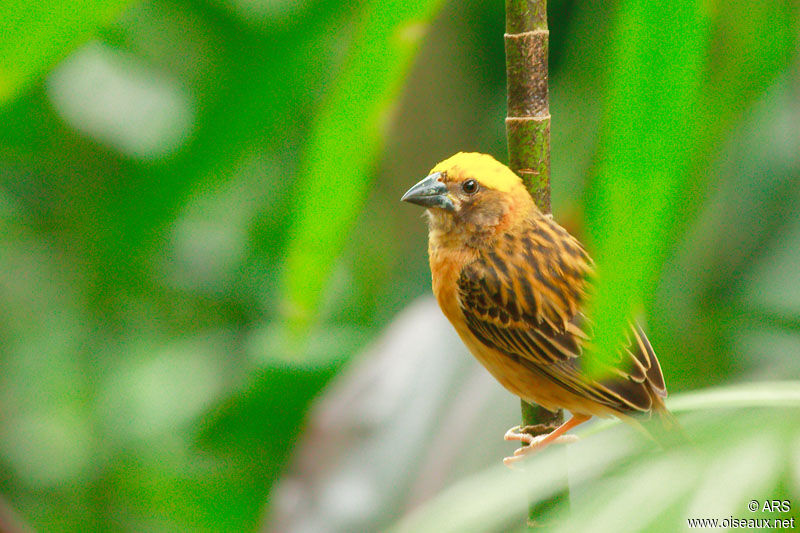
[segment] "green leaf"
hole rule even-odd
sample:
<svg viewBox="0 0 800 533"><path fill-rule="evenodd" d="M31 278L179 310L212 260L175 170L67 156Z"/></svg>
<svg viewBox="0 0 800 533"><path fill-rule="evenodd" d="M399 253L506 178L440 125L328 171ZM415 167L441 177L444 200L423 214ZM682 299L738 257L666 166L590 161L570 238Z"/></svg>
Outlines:
<svg viewBox="0 0 800 533"><path fill-rule="evenodd" d="M294 186L295 204L283 279L283 302L294 338L303 338L316 318L317 308L334 263L340 253L349 230L363 203L372 178L373 168L391 115L390 111L409 67L424 27L441 5L441 0L427 0L422 2L372 1L365 5L344 67L322 105L304 154L298 182Z"/></svg>
<svg viewBox="0 0 800 533"><path fill-rule="evenodd" d="M759 96L791 58L795 34L790 3L768 3L753 12L743 4L735 9L719 6L716 11L690 1L658 5L641 0L629 0L621 4L611 56L610 79L596 172L587 194L587 224L600 274L590 313L595 322L595 342L597 357L613 359L628 316L639 312L635 304L651 305L661 267L685 225L704 197L708 164L713 151L742 112ZM599 368L590 358L589 372Z"/></svg>
<svg viewBox="0 0 800 533"><path fill-rule="evenodd" d="M216 408L202 424L197 440L203 450L225 460L233 475L230 479L206 487L209 497L203 506L189 504L184 507L193 512L201 510L208 513L208 522L210 529L216 520L234 524L230 531L251 530L269 508L264 509L264 501L270 502L269 493L273 484L280 476L293 451L293 444L302 430L302 423L310 403L335 372L334 366L321 366L313 369L279 365L264 368L260 374L251 379L245 390L232 396ZM247 494L249 499L243 503L237 494ZM227 506L219 504L229 498Z"/></svg>
<svg viewBox="0 0 800 533"><path fill-rule="evenodd" d="M746 407L791 407L800 408L800 382L779 381L777 382L768 382L748 383L711 389L706 389L682 394L670 399L669 404L670 410L676 412L706 409L726 409Z"/></svg>
<svg viewBox="0 0 800 533"><path fill-rule="evenodd" d="M600 277L591 314L596 324L595 341L599 357L612 361L632 303L653 291L664 250L662 244L665 240L670 212L687 180L687 167L697 127L695 121L708 38L708 21L695 1L655 5L639 0L622 2L617 24L611 63L610 83L603 126L598 169L590 186L587 208L588 229L595 248Z"/></svg>
<svg viewBox="0 0 800 533"><path fill-rule="evenodd" d="M800 418L800 381L755 383L708 390L676 397L670 406L693 412L681 417L693 444L668 450L657 450L652 442L643 438L622 424L610 424L581 431L581 440L567 447L572 505L562 505L541 517L543 523L552 524L555 531L677 531L683 529L688 518L727 518L731 515L748 518L765 518L764 514L751 513L745 506L748 500L780 497L781 471L789 471L793 458L784 451L794 449L798 438L796 421ZM402 518L391 531L448 532L509 530L515 519L521 524L528 504L548 499L558 487L564 466L556 459L560 451L551 448L529 458L521 465L522 471L510 471L499 465L459 482Z"/></svg>
<svg viewBox="0 0 800 533"><path fill-rule="evenodd" d="M45 2L28 2L20 0L6 0L0 4L0 96L0 105L8 101L72 49L89 39L96 30L114 20L130 2L129 0L56 0Z"/></svg>

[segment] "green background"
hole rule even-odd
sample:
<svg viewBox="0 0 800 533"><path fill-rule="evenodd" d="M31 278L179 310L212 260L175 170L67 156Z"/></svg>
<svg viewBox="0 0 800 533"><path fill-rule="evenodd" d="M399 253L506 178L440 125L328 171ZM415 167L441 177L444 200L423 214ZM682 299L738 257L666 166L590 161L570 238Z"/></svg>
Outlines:
<svg viewBox="0 0 800 533"><path fill-rule="evenodd" d="M505 162L504 12L501 2L274 0L57 1L39 4L12 0L0 4L0 460L0 489L9 520L43 531L247 531L270 522L270 489L286 470L311 402L412 300L429 293L425 228L418 209L397 203L403 192L438 161L460 150L489 152ZM644 316L672 393L726 384L796 379L800 370L800 72L796 2L583 2L557 0L550 8L553 209L556 219L587 242L603 274L595 305L601 347L615 342L615 330L629 311ZM652 462L648 454L622 466L621 478L586 478L623 502L630 480L649 472L701 469L705 450L718 450L721 441L773 460L761 493L728 498L800 494L796 442L796 389L766 385L738 393L741 427L724 424L709 435L698 429L698 454ZM480 490L503 492L503 483L474 484L433 503L408 530L440 530L436 512L469 506ZM476 531L509 527L488 495L486 517L468 523ZM749 433L774 434L773 447L743 440ZM769 391L778 391L769 405L786 415L758 415ZM703 473L673 480L676 489L708 480ZM372 522L387 527L403 513L395 507ZM711 427L712 414L687 421L689 429ZM700 411L714 401L701 397L686 409Z"/></svg>

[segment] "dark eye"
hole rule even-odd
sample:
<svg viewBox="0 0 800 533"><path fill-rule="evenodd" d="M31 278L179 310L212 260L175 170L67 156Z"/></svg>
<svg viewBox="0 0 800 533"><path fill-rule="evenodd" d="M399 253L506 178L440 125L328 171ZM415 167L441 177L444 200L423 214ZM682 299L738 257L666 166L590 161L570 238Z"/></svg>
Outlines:
<svg viewBox="0 0 800 533"><path fill-rule="evenodd" d="M475 179L470 179L463 182L461 187L463 191L467 194L473 194L478 191L479 187L478 183Z"/></svg>

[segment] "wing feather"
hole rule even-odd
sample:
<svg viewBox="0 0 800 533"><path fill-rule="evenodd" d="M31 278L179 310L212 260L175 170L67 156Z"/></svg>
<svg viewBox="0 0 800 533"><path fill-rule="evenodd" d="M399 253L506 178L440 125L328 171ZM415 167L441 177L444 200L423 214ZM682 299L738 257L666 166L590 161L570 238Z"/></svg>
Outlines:
<svg viewBox="0 0 800 533"><path fill-rule="evenodd" d="M497 241L504 244L485 254L463 269L458 282L459 303L469 328L480 341L547 377L569 391L621 411L648 411L653 405L652 391L661 396L667 395L663 377L654 351L641 327L633 323L627 334L627 346L621 347L615 365L609 368L609 377L602 380L589 380L581 373L581 356L590 338L590 324L579 310L585 297L588 280L593 274L592 262L579 243L548 217L526 227L521 240L507 235Z"/></svg>

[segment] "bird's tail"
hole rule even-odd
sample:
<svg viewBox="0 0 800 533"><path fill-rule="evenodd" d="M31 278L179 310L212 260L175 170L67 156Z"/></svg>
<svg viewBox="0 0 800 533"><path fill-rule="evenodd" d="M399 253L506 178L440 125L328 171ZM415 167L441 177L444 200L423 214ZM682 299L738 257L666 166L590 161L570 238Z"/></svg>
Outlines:
<svg viewBox="0 0 800 533"><path fill-rule="evenodd" d="M652 416L648 419L640 420L642 427L648 435L660 445L665 448L669 448L687 444L691 442L687 434L684 429L673 414L667 408L659 397L652 409Z"/></svg>

